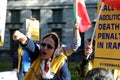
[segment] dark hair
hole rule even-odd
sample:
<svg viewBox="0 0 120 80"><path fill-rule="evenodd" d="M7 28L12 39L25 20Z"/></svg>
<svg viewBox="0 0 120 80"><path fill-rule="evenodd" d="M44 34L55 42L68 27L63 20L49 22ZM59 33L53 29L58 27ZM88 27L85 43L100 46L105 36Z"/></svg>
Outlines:
<svg viewBox="0 0 120 80"><path fill-rule="evenodd" d="M114 80L113 76L112 71L107 69L101 68L97 67L99 68L93 68L92 70L88 71L88 73L86 75L84 80Z"/></svg>
<svg viewBox="0 0 120 80"><path fill-rule="evenodd" d="M51 32L51 33L44 36L42 40L42 42L45 38L50 37L54 40L55 44L55 49L56 49L59 43L59 37L58 36L55 32Z"/></svg>
<svg viewBox="0 0 120 80"><path fill-rule="evenodd" d="M95 45L95 40L93 38L93 43L92 44L94 48ZM89 42L91 42L91 39L89 38L86 40Z"/></svg>

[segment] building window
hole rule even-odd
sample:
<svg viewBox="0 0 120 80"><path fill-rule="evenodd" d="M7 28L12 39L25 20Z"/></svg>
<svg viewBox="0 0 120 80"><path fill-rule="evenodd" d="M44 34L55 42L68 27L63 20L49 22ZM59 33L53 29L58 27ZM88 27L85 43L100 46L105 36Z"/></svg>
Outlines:
<svg viewBox="0 0 120 80"><path fill-rule="evenodd" d="M30 11L32 11L32 17L35 18L40 21L40 9L35 9Z"/></svg>
<svg viewBox="0 0 120 80"><path fill-rule="evenodd" d="M52 10L53 12L52 16L53 18L53 22L62 22L62 9L54 9Z"/></svg>
<svg viewBox="0 0 120 80"><path fill-rule="evenodd" d="M19 23L20 21L20 10L11 10L11 23Z"/></svg>
<svg viewBox="0 0 120 80"><path fill-rule="evenodd" d="M62 29L60 28L52 28L52 32L56 32L58 35L60 39L61 40L62 40ZM61 41L61 42L62 42L63 41Z"/></svg>

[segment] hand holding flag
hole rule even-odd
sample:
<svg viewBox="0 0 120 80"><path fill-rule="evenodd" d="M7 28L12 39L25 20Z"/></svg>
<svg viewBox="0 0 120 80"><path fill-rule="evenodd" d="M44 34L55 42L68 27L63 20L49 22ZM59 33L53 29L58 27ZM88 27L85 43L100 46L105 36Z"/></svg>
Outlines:
<svg viewBox="0 0 120 80"><path fill-rule="evenodd" d="M74 27L75 29L79 29L79 27L80 23L78 19L76 19L74 23L75 26Z"/></svg>
<svg viewBox="0 0 120 80"><path fill-rule="evenodd" d="M74 0L74 18L78 20L80 24L79 27L80 32L86 32L91 26L91 22L88 15L84 1L85 0Z"/></svg>

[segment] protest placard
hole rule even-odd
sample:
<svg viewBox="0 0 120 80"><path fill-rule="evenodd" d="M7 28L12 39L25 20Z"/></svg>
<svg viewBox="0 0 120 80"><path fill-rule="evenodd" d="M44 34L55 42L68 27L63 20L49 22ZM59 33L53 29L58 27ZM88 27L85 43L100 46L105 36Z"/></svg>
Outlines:
<svg viewBox="0 0 120 80"><path fill-rule="evenodd" d="M31 19L26 19L26 35L34 41L39 41L40 39L40 24L38 20L34 19L35 20Z"/></svg>
<svg viewBox="0 0 120 80"><path fill-rule="evenodd" d="M18 80L17 75L18 74L14 71L3 71L5 72L0 72L0 80Z"/></svg>
<svg viewBox="0 0 120 80"><path fill-rule="evenodd" d="M99 19L96 29L95 40L95 54L94 63L94 67L101 67L115 69L120 69L120 52L119 54L120 50L120 10L115 9L107 5L103 5L105 6L103 8L100 16ZM101 3L98 3L98 14L100 9Z"/></svg>
<svg viewBox="0 0 120 80"><path fill-rule="evenodd" d="M0 46L3 46L4 44L4 38L5 30L6 16L7 4L7 0L0 0Z"/></svg>

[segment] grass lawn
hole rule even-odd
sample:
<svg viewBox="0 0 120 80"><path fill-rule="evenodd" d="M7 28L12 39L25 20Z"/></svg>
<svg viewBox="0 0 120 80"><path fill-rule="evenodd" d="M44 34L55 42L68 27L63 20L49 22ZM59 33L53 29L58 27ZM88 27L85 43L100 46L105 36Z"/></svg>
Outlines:
<svg viewBox="0 0 120 80"><path fill-rule="evenodd" d="M71 80L84 80L82 79L81 79L77 73L76 68L76 66L79 64L77 63L70 63L69 65L69 69L71 73Z"/></svg>
<svg viewBox="0 0 120 80"><path fill-rule="evenodd" d="M78 75L75 67L79 64L76 63L71 63L69 64L69 68L71 75L71 80L83 80L81 79L80 78ZM0 61L0 72L3 71L11 71L12 69L12 62L4 61Z"/></svg>
<svg viewBox="0 0 120 80"><path fill-rule="evenodd" d="M0 72L3 71L11 71L12 69L12 62L6 61L0 61Z"/></svg>

